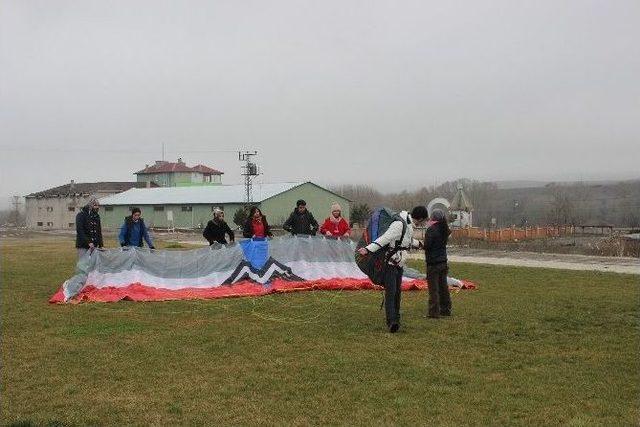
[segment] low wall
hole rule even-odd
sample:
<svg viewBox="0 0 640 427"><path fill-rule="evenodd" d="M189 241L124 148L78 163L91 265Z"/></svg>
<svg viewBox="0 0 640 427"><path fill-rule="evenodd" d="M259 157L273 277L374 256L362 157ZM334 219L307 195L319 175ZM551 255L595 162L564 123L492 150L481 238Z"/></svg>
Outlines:
<svg viewBox="0 0 640 427"><path fill-rule="evenodd" d="M465 238L480 239L493 242L520 241L534 239L572 235L575 231L573 226L548 226L544 227L534 227L518 228L514 227L499 229L487 229L474 227L461 229L454 229L452 232L452 237L457 238Z"/></svg>

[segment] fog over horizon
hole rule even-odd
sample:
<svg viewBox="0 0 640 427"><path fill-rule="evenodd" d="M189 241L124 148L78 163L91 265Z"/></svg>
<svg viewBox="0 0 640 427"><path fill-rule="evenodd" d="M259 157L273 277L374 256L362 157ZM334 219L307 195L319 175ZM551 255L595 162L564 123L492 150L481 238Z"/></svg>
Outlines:
<svg viewBox="0 0 640 427"><path fill-rule="evenodd" d="M10 195L24 195L70 182L135 181L133 173L162 158L162 143L168 162L182 158L189 166L200 163L224 171L223 184L241 183L238 149L257 150L262 182L312 181L322 185L369 184L384 192L410 190L460 178L481 180L587 181L639 178L640 138L640 1L499 1L485 2L385 1L319 2L297 1L251 2L215 1L57 2L5 0L0 11L0 208L8 207Z"/></svg>

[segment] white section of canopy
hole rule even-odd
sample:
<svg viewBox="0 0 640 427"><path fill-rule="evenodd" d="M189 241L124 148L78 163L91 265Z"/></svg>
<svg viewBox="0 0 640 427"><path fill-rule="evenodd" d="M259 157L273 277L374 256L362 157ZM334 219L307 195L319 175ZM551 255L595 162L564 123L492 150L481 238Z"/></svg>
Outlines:
<svg viewBox="0 0 640 427"><path fill-rule="evenodd" d="M96 271L90 272L87 279L86 284L97 288L110 287L125 287L136 283L157 288L170 289L197 288L208 288L221 286L224 281L231 276L234 270L216 272L199 277L181 278L169 278L161 277L138 270L128 270L115 273L100 273Z"/></svg>

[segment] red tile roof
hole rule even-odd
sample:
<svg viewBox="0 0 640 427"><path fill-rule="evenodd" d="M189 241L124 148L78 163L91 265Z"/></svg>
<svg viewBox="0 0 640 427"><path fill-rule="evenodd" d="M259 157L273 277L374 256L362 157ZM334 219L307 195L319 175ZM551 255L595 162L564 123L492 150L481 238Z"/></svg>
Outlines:
<svg viewBox="0 0 640 427"><path fill-rule="evenodd" d="M33 197L45 197L68 196L76 194L81 194L88 195L100 193L119 193L134 188L146 188L147 184L146 182L97 182L93 183L70 183L38 192L32 193L24 197L32 198ZM150 183L150 187L159 187L155 182Z"/></svg>
<svg viewBox="0 0 640 427"><path fill-rule="evenodd" d="M206 166L201 164L199 164L191 168L193 171L202 172L200 173L207 174L220 175L224 173L220 171Z"/></svg>
<svg viewBox="0 0 640 427"><path fill-rule="evenodd" d="M223 175L223 172L217 170L200 164L194 167L190 167L181 161L177 162L157 161L155 165L148 166L144 169L134 173L137 174L152 174L161 173L184 172L199 172L205 174Z"/></svg>

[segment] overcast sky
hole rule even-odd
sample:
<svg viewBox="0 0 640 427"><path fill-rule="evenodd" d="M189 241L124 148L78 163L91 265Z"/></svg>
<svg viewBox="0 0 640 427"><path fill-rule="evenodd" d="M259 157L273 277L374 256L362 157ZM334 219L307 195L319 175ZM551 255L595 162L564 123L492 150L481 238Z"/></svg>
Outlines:
<svg viewBox="0 0 640 427"><path fill-rule="evenodd" d="M224 183L240 182L237 149L258 149L263 182L310 180L323 184L368 182L386 189L410 188L463 177L485 180L627 178L640 177L640 0L524 1L237 1L52 1L4 0L0 9L0 200L63 184L69 181L134 180L132 173L161 158L164 141L167 161L182 157L189 164L202 163L224 171Z"/></svg>

